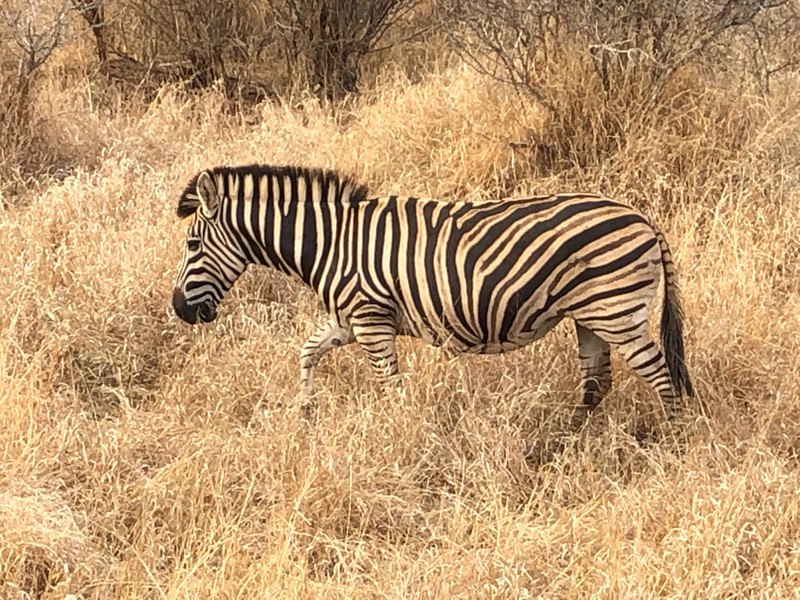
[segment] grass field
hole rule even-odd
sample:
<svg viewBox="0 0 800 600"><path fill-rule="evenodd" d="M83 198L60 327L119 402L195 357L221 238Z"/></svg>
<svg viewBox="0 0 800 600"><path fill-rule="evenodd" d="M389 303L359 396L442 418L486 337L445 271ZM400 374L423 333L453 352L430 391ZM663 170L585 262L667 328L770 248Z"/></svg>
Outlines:
<svg viewBox="0 0 800 600"><path fill-rule="evenodd" d="M521 105L512 90L453 61L412 82L401 70L384 69L372 90L334 109L308 97L231 114L221 93L212 90L190 96L166 86L151 105L99 97L84 75L51 69L39 84L34 103L37 139L76 168L71 175L2 188L0 223L0 598L511 598L799 598L800 592L800 81L788 77L776 83L769 97L697 78L663 103L684 103L671 120L642 125L609 157L588 167L566 157L557 168L538 169L533 150L518 141L555 135L547 114ZM688 363L698 394L688 405L692 428L684 453L659 438L663 423L658 400L620 361L614 361L615 387L580 435L563 434L572 407L580 398L576 340L566 325L531 347L502 356L449 358L413 339L400 342L402 385L383 391L372 381L364 355L354 345L329 354L319 368L320 414L311 426L298 413L300 346L323 318L311 292L273 272L252 267L235 287L214 324L190 328L172 314L171 293L186 226L174 216L178 196L191 175L206 166L250 162L332 167L354 174L377 194L392 193L466 199L567 191L596 191L629 202L658 219L674 253L684 300Z"/></svg>

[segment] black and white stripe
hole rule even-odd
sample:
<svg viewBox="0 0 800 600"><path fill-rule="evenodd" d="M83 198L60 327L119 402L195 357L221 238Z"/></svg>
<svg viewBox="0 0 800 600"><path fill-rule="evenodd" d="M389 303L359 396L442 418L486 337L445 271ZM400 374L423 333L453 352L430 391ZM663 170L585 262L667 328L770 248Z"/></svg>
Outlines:
<svg viewBox="0 0 800 600"><path fill-rule="evenodd" d="M305 393L312 395L314 370L322 354L334 347L358 341L381 376L397 373L396 335L409 335L462 352L493 353L519 348L543 336L565 316L576 322L586 410L596 406L611 386L610 349L615 348L635 370L658 391L670 416L678 412L681 393L694 394L684 361L681 312L671 253L661 232L648 217L614 200L591 194L572 194L478 203L449 203L405 197L367 198L367 189L332 171L254 165L210 169L195 176L179 199L178 216L193 216L173 298L176 314L190 323L213 320L218 304L249 263L264 264L299 277L318 293L331 319L305 343L301 356L301 378ZM648 320L663 272L665 279L662 320L663 355L648 333Z"/></svg>

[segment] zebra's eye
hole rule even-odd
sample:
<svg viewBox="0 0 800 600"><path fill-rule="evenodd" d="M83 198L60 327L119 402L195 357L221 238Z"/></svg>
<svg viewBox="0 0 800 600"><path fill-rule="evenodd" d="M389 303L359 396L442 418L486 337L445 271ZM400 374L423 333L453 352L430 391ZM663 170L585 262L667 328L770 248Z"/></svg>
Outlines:
<svg viewBox="0 0 800 600"><path fill-rule="evenodd" d="M187 240L187 247L190 252L194 252L200 249L200 240L198 239L191 239Z"/></svg>

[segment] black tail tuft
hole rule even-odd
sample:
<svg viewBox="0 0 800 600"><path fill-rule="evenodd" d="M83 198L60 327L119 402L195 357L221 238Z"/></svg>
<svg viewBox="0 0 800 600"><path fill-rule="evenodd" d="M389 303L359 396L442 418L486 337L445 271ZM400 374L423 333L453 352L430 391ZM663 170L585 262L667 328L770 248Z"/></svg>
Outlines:
<svg viewBox="0 0 800 600"><path fill-rule="evenodd" d="M667 271L664 300L661 322L661 337L665 355L665 359L673 387L679 395L684 390L689 397L694 397L694 391L685 362L683 335L683 316L678 289L671 277L671 272Z"/></svg>

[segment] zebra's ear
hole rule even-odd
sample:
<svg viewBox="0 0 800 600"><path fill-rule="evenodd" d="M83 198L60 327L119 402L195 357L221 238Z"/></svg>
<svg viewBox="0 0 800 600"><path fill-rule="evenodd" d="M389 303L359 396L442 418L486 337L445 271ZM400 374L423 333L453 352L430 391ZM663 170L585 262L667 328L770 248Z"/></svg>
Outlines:
<svg viewBox="0 0 800 600"><path fill-rule="evenodd" d="M216 186L212 178L207 171L203 171L198 177L196 184L196 191L200 202L201 208L206 216L211 217L216 211L219 201L219 197Z"/></svg>

